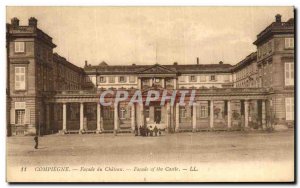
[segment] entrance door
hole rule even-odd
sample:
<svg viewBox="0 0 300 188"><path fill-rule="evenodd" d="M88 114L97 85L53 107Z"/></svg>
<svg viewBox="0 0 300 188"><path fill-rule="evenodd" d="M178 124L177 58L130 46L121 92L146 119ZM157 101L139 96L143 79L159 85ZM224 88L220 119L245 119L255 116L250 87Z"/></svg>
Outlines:
<svg viewBox="0 0 300 188"><path fill-rule="evenodd" d="M154 121L158 124L160 124L161 120L161 106L155 106L154 109Z"/></svg>

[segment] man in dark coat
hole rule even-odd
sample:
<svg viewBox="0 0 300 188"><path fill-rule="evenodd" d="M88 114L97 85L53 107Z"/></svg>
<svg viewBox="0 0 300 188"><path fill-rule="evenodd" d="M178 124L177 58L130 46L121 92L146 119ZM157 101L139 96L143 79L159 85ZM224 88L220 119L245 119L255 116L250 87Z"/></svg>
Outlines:
<svg viewBox="0 0 300 188"><path fill-rule="evenodd" d="M34 139L35 143L35 147L33 148L38 149L38 136L35 136Z"/></svg>
<svg viewBox="0 0 300 188"><path fill-rule="evenodd" d="M157 126L155 126L154 129L155 136L157 136L158 130Z"/></svg>
<svg viewBox="0 0 300 188"><path fill-rule="evenodd" d="M138 136L138 127L139 126L135 125L135 136Z"/></svg>

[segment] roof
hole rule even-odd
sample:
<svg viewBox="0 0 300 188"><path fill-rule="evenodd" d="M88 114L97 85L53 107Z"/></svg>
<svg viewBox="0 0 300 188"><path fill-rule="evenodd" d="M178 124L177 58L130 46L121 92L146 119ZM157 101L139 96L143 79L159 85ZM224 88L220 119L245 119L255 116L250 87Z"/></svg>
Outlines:
<svg viewBox="0 0 300 188"><path fill-rule="evenodd" d="M159 70L170 73L188 74L199 73L230 73L233 66L229 64L191 64L179 65L181 64L173 65L162 65L158 64L150 65L137 65L133 64L135 65L111 65L103 66L99 65L95 66L91 66L91 65L84 67L84 71L88 74L93 74L97 73L102 74L135 74L148 73L149 75L149 70L155 68L159 68ZM151 70L151 73L155 74L159 74L160 72L159 71L155 72L156 71Z"/></svg>
<svg viewBox="0 0 300 188"><path fill-rule="evenodd" d="M286 22L273 22L267 27L257 35L257 40L253 42L253 44L258 45L264 41L266 39L275 34L294 34L294 20L295 19L291 18Z"/></svg>
<svg viewBox="0 0 300 188"><path fill-rule="evenodd" d="M238 70L246 66L247 65L251 64L251 63L256 61L257 59L257 52L254 52L252 53L247 56L241 61L235 65L233 67L234 72L236 70Z"/></svg>

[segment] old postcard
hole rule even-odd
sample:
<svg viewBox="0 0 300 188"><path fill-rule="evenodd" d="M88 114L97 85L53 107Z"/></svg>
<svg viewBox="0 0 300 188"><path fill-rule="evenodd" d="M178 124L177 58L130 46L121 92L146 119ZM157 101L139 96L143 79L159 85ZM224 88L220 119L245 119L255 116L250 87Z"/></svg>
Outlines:
<svg viewBox="0 0 300 188"><path fill-rule="evenodd" d="M294 182L294 139L294 113L295 103L294 96L295 30L294 7L73 7L16 7L8 6L6 10L7 92L7 115L6 162L7 182L214 182Z"/></svg>

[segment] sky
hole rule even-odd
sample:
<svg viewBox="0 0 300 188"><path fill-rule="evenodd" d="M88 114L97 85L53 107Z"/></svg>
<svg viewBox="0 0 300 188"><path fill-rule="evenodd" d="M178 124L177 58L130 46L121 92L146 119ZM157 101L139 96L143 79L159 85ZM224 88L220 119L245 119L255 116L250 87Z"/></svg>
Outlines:
<svg viewBox="0 0 300 188"><path fill-rule="evenodd" d="M293 7L7 7L6 18L7 23L10 23L11 18L16 17L20 20L20 25L28 25L28 18L33 17L38 18L38 27L53 38L53 42L58 46L53 50L71 62L78 66L83 67L86 59L89 64L96 65L104 61L111 65L129 65L133 63L140 64L172 64L177 61L180 64L195 64L198 56L200 64L206 64L217 63L220 61L230 64L236 64L248 55L256 50L256 46L252 44L256 39L257 34L274 21L276 14L282 14L282 21L286 21L293 16Z"/></svg>

